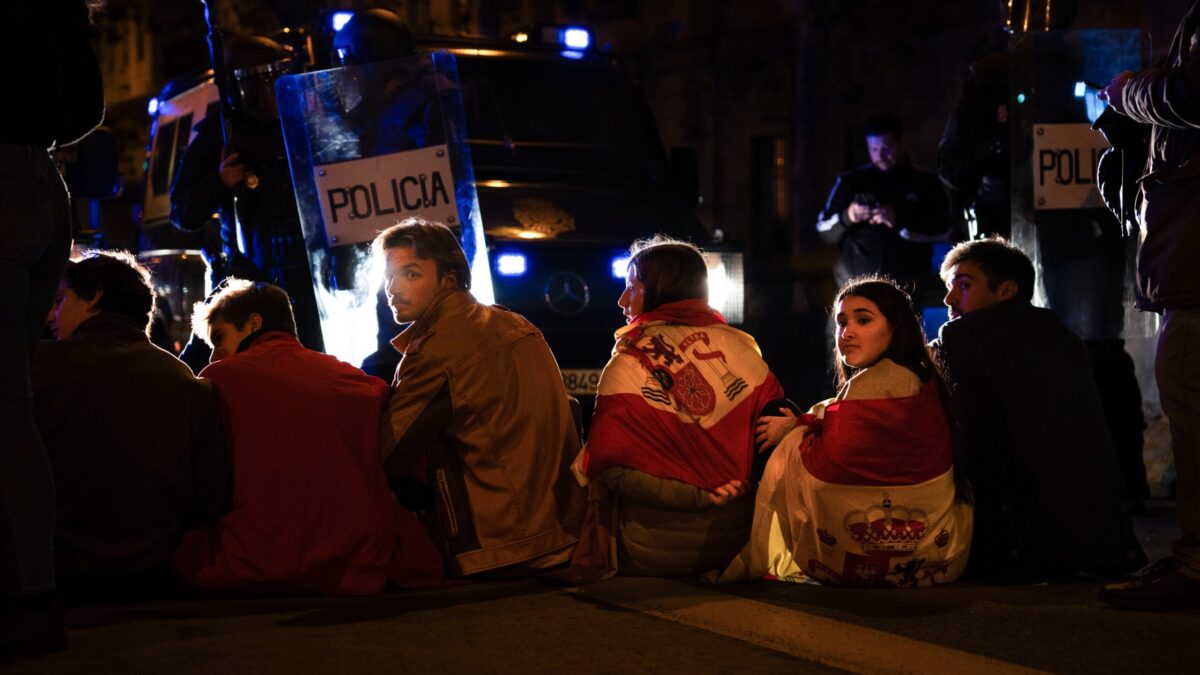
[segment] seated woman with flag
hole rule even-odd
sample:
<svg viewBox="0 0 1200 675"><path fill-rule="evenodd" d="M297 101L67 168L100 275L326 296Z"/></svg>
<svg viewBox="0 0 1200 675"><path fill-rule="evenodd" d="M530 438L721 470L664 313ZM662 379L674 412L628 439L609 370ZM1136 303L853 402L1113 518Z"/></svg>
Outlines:
<svg viewBox="0 0 1200 675"><path fill-rule="evenodd" d="M590 436L577 466L590 482L589 516L573 567L591 566L601 577L614 571L635 576L691 576L728 563L748 539L754 501L743 496L749 488L754 454L754 422L772 400L784 395L752 337L727 325L722 315L707 304L707 265L696 246L660 236L632 245L626 288L619 301L628 324L616 332L612 357L601 377Z"/></svg>
<svg viewBox="0 0 1200 675"><path fill-rule="evenodd" d="M951 434L943 402L944 386L927 350L926 341L909 297L891 281L875 278L851 279L835 300L838 394L798 418L790 414L759 419L759 437L765 446L779 444L768 463L758 491L750 543L719 577L719 581L747 581L765 577L791 581L811 580L834 585L925 586L955 581L965 566L971 538L972 513L965 490L956 489L951 447Z"/></svg>

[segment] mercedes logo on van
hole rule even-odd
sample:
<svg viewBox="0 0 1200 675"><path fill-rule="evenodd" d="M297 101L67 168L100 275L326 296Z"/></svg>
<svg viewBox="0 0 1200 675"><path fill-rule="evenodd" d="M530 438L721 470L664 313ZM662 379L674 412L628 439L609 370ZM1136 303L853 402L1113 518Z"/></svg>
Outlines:
<svg viewBox="0 0 1200 675"><path fill-rule="evenodd" d="M589 287L582 277L572 272L562 271L551 276L546 283L544 290L544 296L547 303L552 310L561 316L570 316L578 314L587 307L590 299Z"/></svg>

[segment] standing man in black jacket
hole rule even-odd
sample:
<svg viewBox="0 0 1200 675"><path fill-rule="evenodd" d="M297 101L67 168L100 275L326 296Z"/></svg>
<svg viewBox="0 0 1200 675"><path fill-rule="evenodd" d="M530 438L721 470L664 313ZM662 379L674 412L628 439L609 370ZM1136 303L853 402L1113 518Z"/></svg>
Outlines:
<svg viewBox="0 0 1200 675"><path fill-rule="evenodd" d="M855 276L879 273L892 278L913 297L917 306L923 306L923 294L932 275L930 242L945 240L949 234L948 209L942 185L934 174L917 169L910 163L903 144L903 128L898 118L891 114L872 117L864 126L864 134L871 162L840 175L819 217L817 229L826 242L838 244L839 254L835 269L835 277L839 287Z"/></svg>
<svg viewBox="0 0 1200 675"><path fill-rule="evenodd" d="M1136 269L1137 304L1140 309L1162 313L1163 319L1156 356L1155 371L1164 414L1169 418L1177 476L1176 511L1183 537L1173 545L1173 555L1150 566L1137 581L1108 587L1101 592L1101 599L1120 607L1156 609L1171 606L1200 607L1200 345L1200 278L1195 265L1200 256L1200 0L1189 8L1177 30L1166 59L1138 73L1118 73L1100 95L1117 112L1151 126L1150 151L1146 175L1140 180L1139 241Z"/></svg>
<svg viewBox="0 0 1200 675"><path fill-rule="evenodd" d="M104 119L103 86L98 64L89 44L89 4L81 0L48 2L12 0L0 4L0 61L6 65L0 78L6 101L0 108L0 447L0 664L20 656L66 648L67 638L54 580L54 483L43 442L34 422L29 374L30 362L71 247L70 199L49 152L83 138Z"/></svg>

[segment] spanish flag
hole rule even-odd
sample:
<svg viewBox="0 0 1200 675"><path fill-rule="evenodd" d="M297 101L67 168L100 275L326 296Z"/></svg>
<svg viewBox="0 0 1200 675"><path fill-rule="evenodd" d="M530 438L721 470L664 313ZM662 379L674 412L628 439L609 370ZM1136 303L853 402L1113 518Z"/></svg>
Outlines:
<svg viewBox="0 0 1200 675"><path fill-rule="evenodd" d="M584 470L590 478L615 465L631 468L662 478L672 479L710 490L734 480L749 479L755 449L754 422L769 401L783 397L783 390L763 359L754 338L726 324L722 316L699 299L666 304L637 318L617 332L613 356L601 376L591 434L584 449Z"/></svg>

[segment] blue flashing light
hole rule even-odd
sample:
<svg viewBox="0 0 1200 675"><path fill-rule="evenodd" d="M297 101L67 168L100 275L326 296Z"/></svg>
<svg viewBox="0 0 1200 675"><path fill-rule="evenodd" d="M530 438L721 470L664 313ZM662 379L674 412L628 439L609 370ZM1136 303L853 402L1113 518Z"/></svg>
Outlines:
<svg viewBox="0 0 1200 675"><path fill-rule="evenodd" d="M331 22L334 32L340 31L353 16L353 12L340 11L333 13Z"/></svg>
<svg viewBox="0 0 1200 675"><path fill-rule="evenodd" d="M585 50L591 45L591 35L589 30L579 27L566 27L560 31L559 40L562 45L571 50Z"/></svg>
<svg viewBox="0 0 1200 675"><path fill-rule="evenodd" d="M583 52L574 50L565 50L561 52L561 56L565 58L579 60L577 59L582 59L584 55Z"/></svg>
<svg viewBox="0 0 1200 675"><path fill-rule="evenodd" d="M498 256L496 265L498 274L502 276L514 277L524 275L527 271L527 259L525 255L518 253L506 253Z"/></svg>
<svg viewBox="0 0 1200 675"><path fill-rule="evenodd" d="M1075 83L1074 90L1074 96L1077 98L1084 98L1086 91L1086 86L1085 82L1080 81Z"/></svg>
<svg viewBox="0 0 1200 675"><path fill-rule="evenodd" d="M160 103L158 97L154 97L149 100L148 105L147 111L150 116L155 116L158 112L160 107Z"/></svg>
<svg viewBox="0 0 1200 675"><path fill-rule="evenodd" d="M1026 95L1023 93L1018 93L1017 97L1016 98L1018 104L1023 104L1026 100Z"/></svg>
<svg viewBox="0 0 1200 675"><path fill-rule="evenodd" d="M621 254L611 260L611 269L613 277L617 279L625 280L628 273L628 269L631 257L627 254Z"/></svg>

